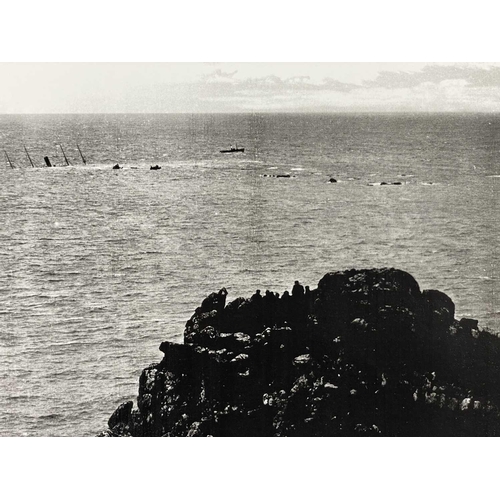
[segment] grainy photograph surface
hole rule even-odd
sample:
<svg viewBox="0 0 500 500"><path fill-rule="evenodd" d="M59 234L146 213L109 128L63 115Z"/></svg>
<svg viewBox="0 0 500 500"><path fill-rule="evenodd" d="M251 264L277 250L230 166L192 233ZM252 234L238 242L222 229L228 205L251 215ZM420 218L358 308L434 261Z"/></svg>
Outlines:
<svg viewBox="0 0 500 500"><path fill-rule="evenodd" d="M495 436L500 434L500 305L499 301L500 63L81 63L0 63L0 436Z"/></svg>

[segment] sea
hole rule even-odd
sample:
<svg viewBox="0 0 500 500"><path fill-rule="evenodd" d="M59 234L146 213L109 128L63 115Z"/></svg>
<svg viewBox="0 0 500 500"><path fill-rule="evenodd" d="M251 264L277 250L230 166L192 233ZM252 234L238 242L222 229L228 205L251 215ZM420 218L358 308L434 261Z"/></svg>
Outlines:
<svg viewBox="0 0 500 500"><path fill-rule="evenodd" d="M120 403L137 398L140 370L162 359L158 346L163 340L182 341L184 325L205 296L226 286L229 300L251 294L257 289L284 292L297 280L313 289L326 272L356 268L395 267L411 273L423 289L438 289L448 294L456 304L456 317L476 317L482 326L500 333L499 272L500 114L266 114L0 115L0 382L0 436L94 436L106 428L108 418ZM244 153L222 154L218 151L234 144L245 148ZM45 167L43 157L48 156L54 167Z"/></svg>

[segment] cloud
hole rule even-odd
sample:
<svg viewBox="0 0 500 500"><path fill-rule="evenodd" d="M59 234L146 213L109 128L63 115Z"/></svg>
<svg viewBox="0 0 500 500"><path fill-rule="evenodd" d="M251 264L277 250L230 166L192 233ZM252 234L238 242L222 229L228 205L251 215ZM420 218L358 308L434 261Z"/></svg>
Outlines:
<svg viewBox="0 0 500 500"><path fill-rule="evenodd" d="M500 112L500 65L496 63L431 63L354 63L350 64L302 63L287 64L251 63L197 64L193 63L171 64L48 64L0 65L4 69L0 83L0 113L35 112L43 113L88 112L189 112L235 112L252 110L325 112L346 111L418 111Z"/></svg>
<svg viewBox="0 0 500 500"><path fill-rule="evenodd" d="M469 86L476 87L500 87L500 67L494 66L485 68L473 65L428 65L418 72L396 72L382 71L375 80L364 81L362 86L369 87L402 88L407 87L414 87L423 83L439 83L445 81L458 80L465 81Z"/></svg>
<svg viewBox="0 0 500 500"><path fill-rule="evenodd" d="M222 84L216 91L199 98L213 102L230 103L236 110L329 111L409 111L414 112L425 111L500 112L500 67L488 67L464 64L460 65L446 65L432 64L423 67L420 71L382 71L373 80L366 80L359 84L341 82L334 78L328 77L319 82L313 83L307 74L284 78L272 74L258 78L235 79L232 72L230 86Z"/></svg>
<svg viewBox="0 0 500 500"><path fill-rule="evenodd" d="M238 83L234 78L238 70L231 72L225 72L220 69L218 69L202 77L202 80L207 83Z"/></svg>
<svg viewBox="0 0 500 500"><path fill-rule="evenodd" d="M348 92L352 90L360 88L360 86L355 84L350 83L346 83L336 80L332 78L324 78L322 86L327 89L342 92Z"/></svg>

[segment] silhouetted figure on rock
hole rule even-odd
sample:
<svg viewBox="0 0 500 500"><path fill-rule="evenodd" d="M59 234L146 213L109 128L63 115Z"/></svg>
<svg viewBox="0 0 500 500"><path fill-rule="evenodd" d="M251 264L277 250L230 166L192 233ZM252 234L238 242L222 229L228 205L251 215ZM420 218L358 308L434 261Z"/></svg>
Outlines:
<svg viewBox="0 0 500 500"><path fill-rule="evenodd" d="M261 294L261 291L258 289L252 296L250 299L250 306L252 319L255 330L260 330L263 326L264 317L263 312L263 301L264 299Z"/></svg>
<svg viewBox="0 0 500 500"><path fill-rule="evenodd" d="M217 293L212 293L202 301L202 310L207 312L215 310L220 314L224 309L227 295L227 291L224 287Z"/></svg>
<svg viewBox="0 0 500 500"><path fill-rule="evenodd" d="M305 325L307 318L306 310L305 293L304 287L298 282L300 281L296 281L292 289L292 308L290 312L290 317L293 323L297 326L301 327Z"/></svg>
<svg viewBox="0 0 500 500"><path fill-rule="evenodd" d="M305 290L304 292L304 287L296 280L292 289L292 296L295 297L300 297L304 296Z"/></svg>
<svg viewBox="0 0 500 500"><path fill-rule="evenodd" d="M270 326L271 328L274 324L275 314L275 307L276 299L274 293L267 290L263 299L263 317L265 326Z"/></svg>
<svg viewBox="0 0 500 500"><path fill-rule="evenodd" d="M279 300L278 307L278 321L281 325L289 321L290 317L291 303L291 297L288 291L286 289Z"/></svg>
<svg viewBox="0 0 500 500"><path fill-rule="evenodd" d="M306 311L307 315L311 314L313 310L313 301L314 303L313 295L311 291L309 286L305 286L305 301Z"/></svg>

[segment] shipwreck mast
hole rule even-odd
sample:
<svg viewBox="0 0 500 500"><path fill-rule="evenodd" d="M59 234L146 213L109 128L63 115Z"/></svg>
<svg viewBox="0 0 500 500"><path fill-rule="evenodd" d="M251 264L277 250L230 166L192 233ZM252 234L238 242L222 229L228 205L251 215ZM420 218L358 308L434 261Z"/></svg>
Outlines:
<svg viewBox="0 0 500 500"><path fill-rule="evenodd" d="M66 156L62 147L62 145L59 145L63 154L65 160L67 165L70 166L70 164Z"/></svg>
<svg viewBox="0 0 500 500"><path fill-rule="evenodd" d="M83 155L78 144L77 143L77 148L79 152L81 157L84 164L86 164L86 160Z"/></svg>
<svg viewBox="0 0 500 500"><path fill-rule="evenodd" d="M35 166L30 156L26 147L25 145L24 148L24 149L28 158L30 162L32 167L36 167Z"/></svg>
<svg viewBox="0 0 500 500"><path fill-rule="evenodd" d="M5 149L4 151L5 155L11 168L14 168L14 166L11 161Z"/></svg>

